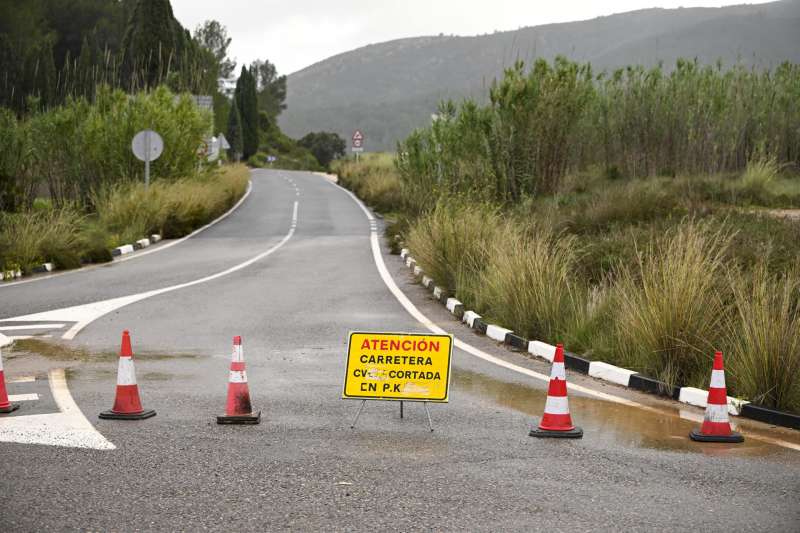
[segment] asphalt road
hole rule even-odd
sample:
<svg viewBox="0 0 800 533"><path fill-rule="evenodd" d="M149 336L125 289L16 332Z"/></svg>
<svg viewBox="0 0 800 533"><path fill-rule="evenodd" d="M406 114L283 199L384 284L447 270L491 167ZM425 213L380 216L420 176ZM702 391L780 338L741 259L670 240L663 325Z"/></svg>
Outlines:
<svg viewBox="0 0 800 533"><path fill-rule="evenodd" d="M25 403L15 418L58 409L46 385L49 369L66 367L70 393L90 423L117 449L105 450L0 442L0 531L93 530L439 530L627 530L800 531L800 452L769 442L771 438L800 444L798 432L771 429L756 423L745 426L755 434L742 445L699 445L686 438L694 423L678 417L678 405L570 374L569 381L647 405L647 411L571 393L572 415L586 433L581 441L536 440L527 431L543 409L546 384L456 350L450 404L430 406L435 430L430 434L422 405L408 403L402 420L396 403L369 402L355 430L349 428L359 403L340 399L347 333L351 330L426 331L399 303L379 275L370 248L370 221L347 193L312 173L254 170L251 196L225 220L173 248L121 263L0 289L0 320L74 306L183 284L224 272L274 248L268 256L210 280L148 297L115 309L89 323L72 342L58 339L72 319L68 313L45 347L24 342L4 353L7 376L36 375L35 383L9 383L12 395L36 391L40 400ZM508 351L464 328L412 281L398 258L384 251L384 261L397 284L426 316L463 340L499 358L547 374L548 365ZM122 329L131 330L143 403L159 415L140 422L98 420L96 414L112 405L116 373L115 353ZM224 410L231 337L242 334L252 398L264 417L259 426L217 426L213 417ZM297 224L291 231L295 201Z"/></svg>

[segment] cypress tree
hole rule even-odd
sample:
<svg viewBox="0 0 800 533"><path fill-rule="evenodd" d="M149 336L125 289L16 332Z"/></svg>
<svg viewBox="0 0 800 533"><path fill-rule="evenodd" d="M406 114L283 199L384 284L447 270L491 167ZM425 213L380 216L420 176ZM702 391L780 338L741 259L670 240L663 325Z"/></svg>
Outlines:
<svg viewBox="0 0 800 533"><path fill-rule="evenodd" d="M229 159L236 160L237 156L243 154L243 131L241 118L238 105L235 96L234 100L230 108L228 119L226 137L230 145L229 154Z"/></svg>
<svg viewBox="0 0 800 533"><path fill-rule="evenodd" d="M123 54L123 74L127 83L131 89L144 86L155 86L164 80L169 72L176 69L177 53L178 47L174 16L169 0L137 0L126 29L122 44Z"/></svg>
<svg viewBox="0 0 800 533"><path fill-rule="evenodd" d="M240 76L237 81L234 97L234 101L241 117L242 131L243 153L245 160L257 152L259 143L258 134L258 110L256 84L255 78L250 70L243 66Z"/></svg>

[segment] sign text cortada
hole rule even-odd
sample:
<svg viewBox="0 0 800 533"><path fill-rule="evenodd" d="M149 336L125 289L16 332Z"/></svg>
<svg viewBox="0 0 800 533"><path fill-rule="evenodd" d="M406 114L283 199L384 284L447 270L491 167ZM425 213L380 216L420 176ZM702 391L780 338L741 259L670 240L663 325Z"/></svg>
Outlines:
<svg viewBox="0 0 800 533"><path fill-rule="evenodd" d="M423 401L436 402L448 402L452 339L451 335L433 335L402 333L380 333L352 332L349 337L347 361L343 397L357 399Z"/></svg>

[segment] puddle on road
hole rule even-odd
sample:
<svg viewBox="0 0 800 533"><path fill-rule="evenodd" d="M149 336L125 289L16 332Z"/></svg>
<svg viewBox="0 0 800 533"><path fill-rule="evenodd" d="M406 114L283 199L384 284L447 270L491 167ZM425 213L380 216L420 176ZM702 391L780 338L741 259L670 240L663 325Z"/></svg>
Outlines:
<svg viewBox="0 0 800 533"><path fill-rule="evenodd" d="M800 460L800 453L758 439L747 432L744 444L701 444L690 440L687 434L700 423L679 418L679 410L665 406L656 408L660 413L577 395L570 395L569 402L573 422L584 429L584 437L629 446L700 453L712 456L743 456L758 457L789 453L793 455L793 460ZM531 415L531 424L542 415L546 398L546 390L498 380L487 375L457 368L453 368L453 386L456 391L480 396L500 405ZM800 432L796 438L789 437L785 434L767 435L767 431L760 431L764 436L800 445ZM702 412L697 410L696 415L702 419Z"/></svg>
<svg viewBox="0 0 800 533"><path fill-rule="evenodd" d="M83 347L64 344L56 342L32 338L28 339L17 340L7 352L8 359L26 355L34 355L62 361L105 362L112 362L117 360L119 356L117 352L101 351L91 351ZM160 352L134 351L134 359L145 360L158 360L175 359L196 358L201 356L195 354L183 353L167 354Z"/></svg>

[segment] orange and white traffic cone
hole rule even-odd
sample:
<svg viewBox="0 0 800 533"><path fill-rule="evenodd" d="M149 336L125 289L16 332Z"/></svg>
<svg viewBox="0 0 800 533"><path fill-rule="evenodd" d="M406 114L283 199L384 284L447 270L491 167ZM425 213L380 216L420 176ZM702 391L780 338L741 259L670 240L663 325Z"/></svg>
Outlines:
<svg viewBox="0 0 800 533"><path fill-rule="evenodd" d="M700 429L691 430L690 436L692 440L703 442L716 442L739 443L744 442L744 437L740 434L732 431L728 415L727 396L722 351L717 351L715 355L709 389L706 409L703 423Z"/></svg>
<svg viewBox="0 0 800 533"><path fill-rule="evenodd" d="M228 390L225 415L217 416L217 424L259 424L261 415L260 411L254 413L252 409L243 352L241 335L233 338L233 349L230 368Z"/></svg>
<svg viewBox="0 0 800 533"><path fill-rule="evenodd" d="M552 365L551 374L544 414L540 421L539 425L530 431L530 436L542 438L548 437L557 438L581 438L584 430L573 425L569 410L564 360L563 345L558 343Z"/></svg>
<svg viewBox="0 0 800 533"><path fill-rule="evenodd" d="M21 406L17 403L11 403L9 400L6 388L2 359L2 354L0 350L0 414L5 414L10 413L16 410Z"/></svg>
<svg viewBox="0 0 800 533"><path fill-rule="evenodd" d="M139 395L129 332L125 330L122 335L122 339L118 367L118 373L115 402L111 410L101 412L99 417L105 419L134 420L145 419L156 415L155 410L146 410L142 407Z"/></svg>

